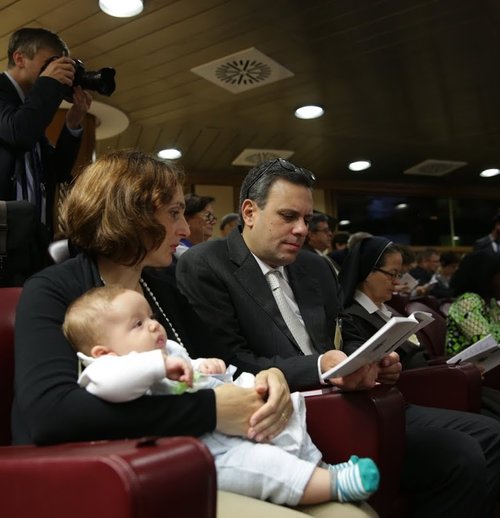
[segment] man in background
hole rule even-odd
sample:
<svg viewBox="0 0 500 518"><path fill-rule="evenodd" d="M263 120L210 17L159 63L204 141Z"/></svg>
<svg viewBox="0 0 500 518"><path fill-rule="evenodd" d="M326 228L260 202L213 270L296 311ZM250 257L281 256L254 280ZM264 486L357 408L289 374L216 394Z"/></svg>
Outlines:
<svg viewBox="0 0 500 518"><path fill-rule="evenodd" d="M495 253L500 253L500 212L498 212L492 220L492 225L490 234L479 239L474 243L474 252L483 251Z"/></svg>
<svg viewBox="0 0 500 518"><path fill-rule="evenodd" d="M303 249L315 252L319 255L323 255L327 253L331 247L333 235L333 232L330 226L330 219L326 214L320 213L314 213L310 220L306 240Z"/></svg>
<svg viewBox="0 0 500 518"><path fill-rule="evenodd" d="M236 213L228 213L222 217L219 228L220 228L221 237L226 237L232 230L234 228L238 225L239 219L239 215Z"/></svg>

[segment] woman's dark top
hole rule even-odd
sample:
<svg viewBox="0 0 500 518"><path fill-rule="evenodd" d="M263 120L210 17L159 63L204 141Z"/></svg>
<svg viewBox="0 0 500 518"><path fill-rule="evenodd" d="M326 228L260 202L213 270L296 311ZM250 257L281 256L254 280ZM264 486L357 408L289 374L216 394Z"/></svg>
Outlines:
<svg viewBox="0 0 500 518"><path fill-rule="evenodd" d="M200 435L214 430L216 422L215 393L211 390L204 390L194 394L155 396L144 396L134 401L116 404L103 401L78 386L78 361L74 351L63 335L62 326L66 309L71 302L91 288L102 284L96 265L88 256L81 254L63 263L50 267L32 277L25 285L17 310L15 332L15 397L13 406L12 427L14 444L46 444L63 442L127 438L146 436ZM191 354L200 355L202 334L196 317L182 295L177 291L174 278L151 271L144 271L143 276ZM158 315L168 334L173 335L165 321Z"/></svg>

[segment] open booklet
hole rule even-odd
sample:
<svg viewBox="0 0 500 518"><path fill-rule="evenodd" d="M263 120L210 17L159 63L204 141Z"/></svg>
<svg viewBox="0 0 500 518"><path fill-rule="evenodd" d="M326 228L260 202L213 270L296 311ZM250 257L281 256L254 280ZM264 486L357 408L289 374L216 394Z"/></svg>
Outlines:
<svg viewBox="0 0 500 518"><path fill-rule="evenodd" d="M403 274L399 281L400 284L405 285L406 285L409 290L412 291L419 283L419 281L412 276L407 272L407 273Z"/></svg>
<svg viewBox="0 0 500 518"><path fill-rule="evenodd" d="M446 361L447 363L452 364L463 362L472 362L476 364L485 372L487 372L493 368L500 364L500 346L490 333L487 336L471 345Z"/></svg>
<svg viewBox="0 0 500 518"><path fill-rule="evenodd" d="M401 345L412 335L432 321L435 320L430 313L420 311L416 311L407 317L393 317L358 349L352 354L336 366L321 375L323 379L345 376L354 372L363 366L371 363L380 361L384 356L398 348Z"/></svg>

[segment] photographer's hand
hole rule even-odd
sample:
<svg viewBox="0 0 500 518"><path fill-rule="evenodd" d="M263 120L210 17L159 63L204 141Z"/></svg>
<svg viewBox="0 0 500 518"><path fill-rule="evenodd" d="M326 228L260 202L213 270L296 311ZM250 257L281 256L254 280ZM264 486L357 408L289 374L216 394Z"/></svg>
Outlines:
<svg viewBox="0 0 500 518"><path fill-rule="evenodd" d="M50 77L58 81L63 84L71 87L73 83L75 72L75 65L73 60L67 57L61 57L49 62L46 67L44 71L40 74L42 78L43 77Z"/></svg>
<svg viewBox="0 0 500 518"><path fill-rule="evenodd" d="M80 128L86 114L91 106L92 98L89 92L82 89L79 85L73 88L73 103L66 115L66 125L71 129L76 129Z"/></svg>

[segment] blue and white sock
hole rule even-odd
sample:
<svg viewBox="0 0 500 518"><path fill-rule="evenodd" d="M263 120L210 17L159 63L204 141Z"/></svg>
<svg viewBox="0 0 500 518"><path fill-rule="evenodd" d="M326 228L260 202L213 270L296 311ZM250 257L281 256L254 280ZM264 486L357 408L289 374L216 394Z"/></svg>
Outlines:
<svg viewBox="0 0 500 518"><path fill-rule="evenodd" d="M378 489L380 477L378 469L373 460L369 458L359 458L353 455L348 462L329 466L329 470L332 476L332 498L341 502L356 501L366 500Z"/></svg>

